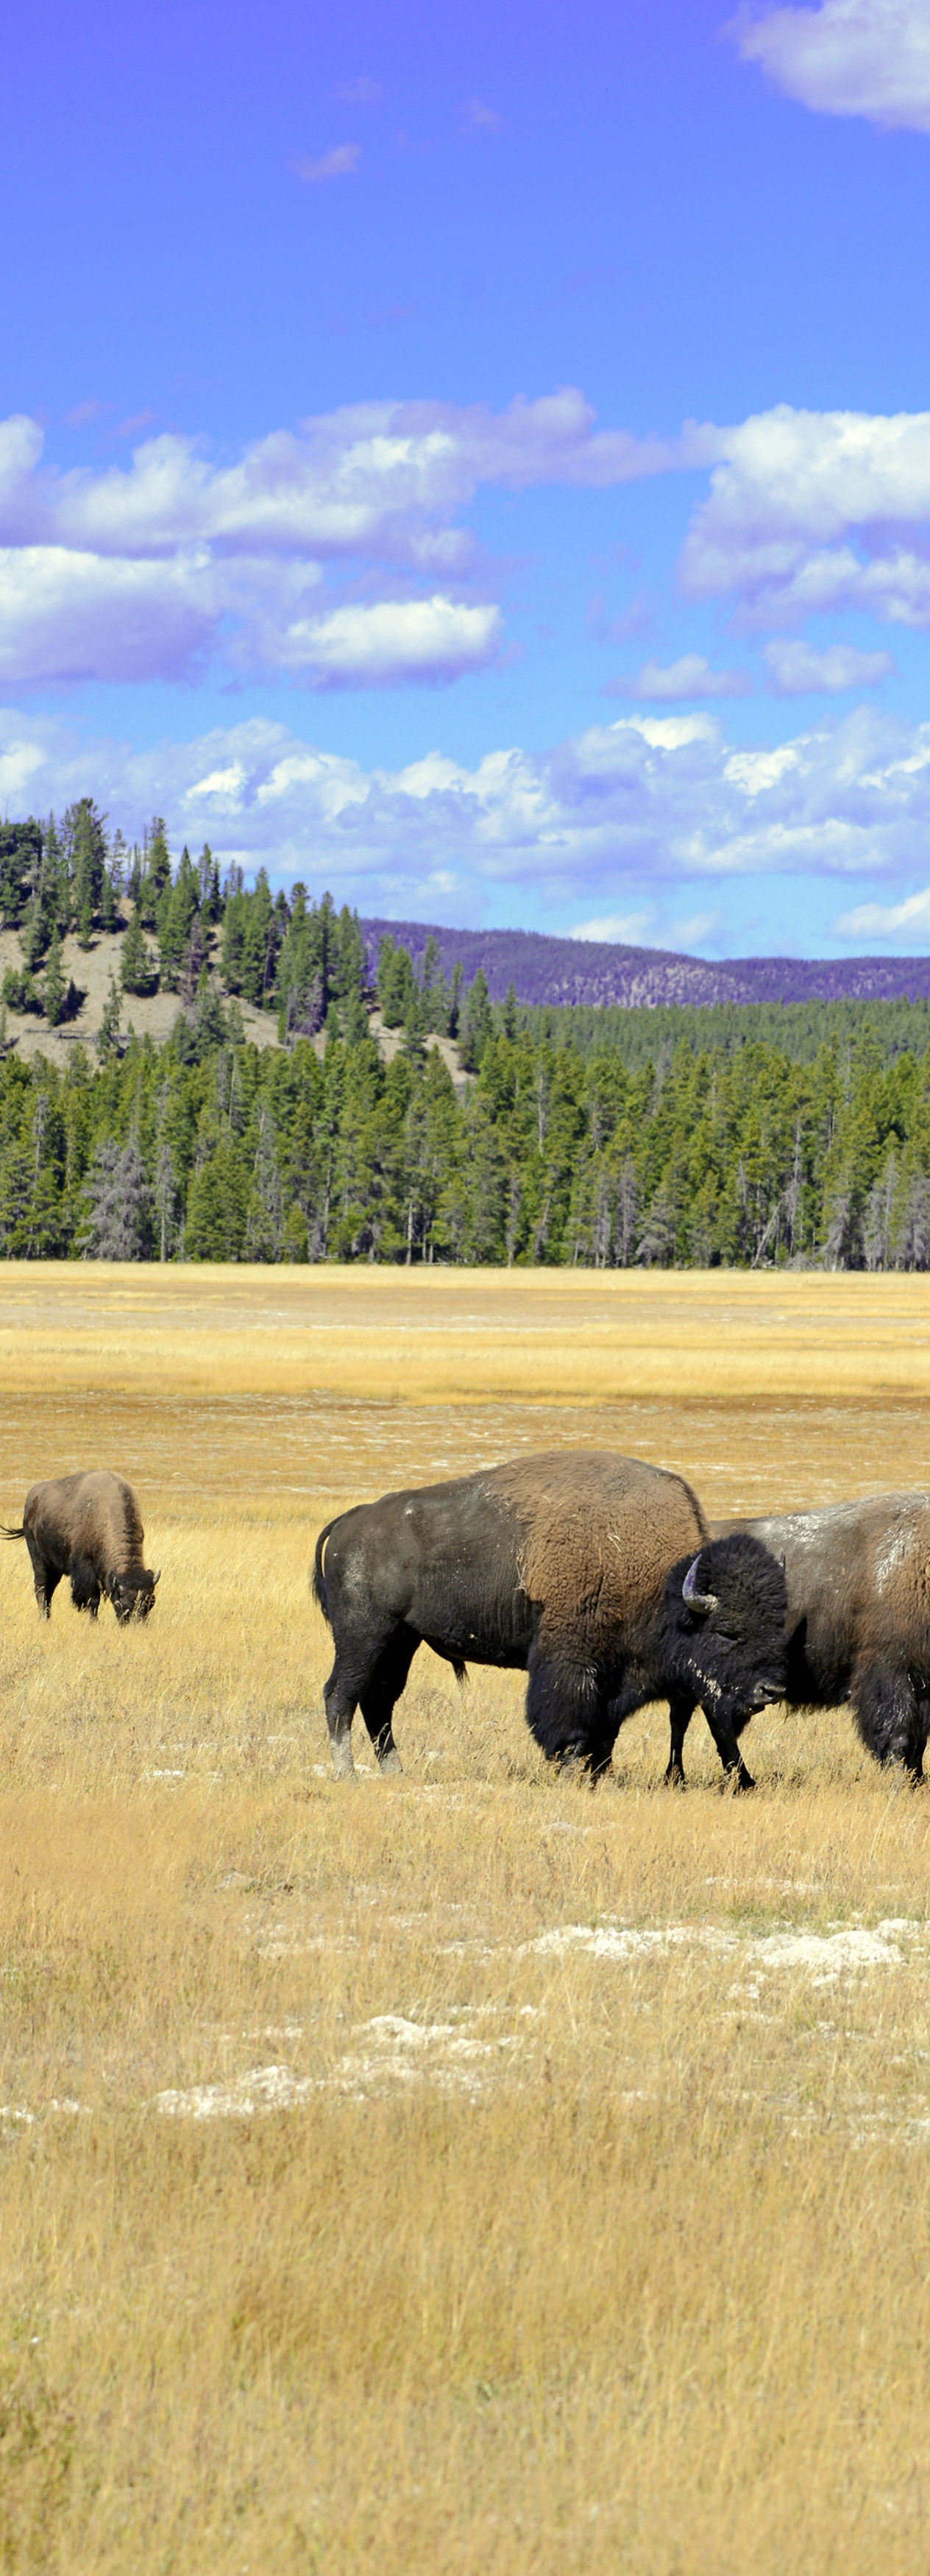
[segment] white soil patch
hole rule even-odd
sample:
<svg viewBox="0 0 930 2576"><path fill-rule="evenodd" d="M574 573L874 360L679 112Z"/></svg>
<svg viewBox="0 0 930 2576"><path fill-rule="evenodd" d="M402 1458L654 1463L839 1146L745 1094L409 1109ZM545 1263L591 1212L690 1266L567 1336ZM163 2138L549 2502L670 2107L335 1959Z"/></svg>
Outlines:
<svg viewBox="0 0 930 2576"><path fill-rule="evenodd" d="M736 1956L759 1971L780 1970L809 1974L814 1985L828 1984L845 1975L906 1964L908 1953L902 1943L927 1936L928 1926L916 1921L890 1917L873 1928L840 1925L823 1935L784 1927L759 1936L733 1929L700 1924L636 1927L615 1923L562 1926L523 1946L523 1955L562 1956L572 1952L622 1962L675 1949L695 1947Z"/></svg>
<svg viewBox="0 0 930 2576"><path fill-rule="evenodd" d="M323 2091L336 2091L360 2100L372 2092L409 2087L425 2080L437 2090L473 2096L483 2090L494 2065L519 2044L517 2034L500 2034L485 2039L451 2021L423 2023L399 2014L382 2014L357 2027L357 2045L345 2053L328 2076L299 2076L290 2065L280 2063L252 2069L233 2081L165 2091L154 2097L154 2107L165 2115L197 2119L249 2118L276 2110L299 2107ZM462 2017L479 2017L484 2007L464 2007Z"/></svg>

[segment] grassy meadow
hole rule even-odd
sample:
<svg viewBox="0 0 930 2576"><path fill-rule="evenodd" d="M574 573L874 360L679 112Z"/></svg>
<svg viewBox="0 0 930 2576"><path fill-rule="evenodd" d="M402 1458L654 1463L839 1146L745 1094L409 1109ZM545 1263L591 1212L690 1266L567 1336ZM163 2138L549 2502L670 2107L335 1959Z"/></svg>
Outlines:
<svg viewBox="0 0 930 2576"><path fill-rule="evenodd" d="M596 1794L546 1773L521 1719L521 1676L474 1673L464 1692L424 1650L396 1719L404 1778L380 1780L356 1721L357 1784L330 1782L321 1696L330 1642L306 1584L316 1528L346 1502L539 1447L616 1446L683 1470L713 1512L813 1502L929 1480L930 1281L906 1276L148 1269L6 1265L0 1271L0 1521L14 1522L34 1477L100 1463L130 1475L162 1582L148 1627L80 1620L62 1587L42 1628L23 1547L0 1548L0 2567L73 2576L377 2570L380 2576L563 2576L730 2576L924 2574L930 2553L930 1799L874 1769L842 1711L810 1719L768 1710L747 1735L755 1798L725 1796L704 1721L691 1725L686 1796L664 1792L665 1711L646 1711L620 1734L613 1777Z"/></svg>

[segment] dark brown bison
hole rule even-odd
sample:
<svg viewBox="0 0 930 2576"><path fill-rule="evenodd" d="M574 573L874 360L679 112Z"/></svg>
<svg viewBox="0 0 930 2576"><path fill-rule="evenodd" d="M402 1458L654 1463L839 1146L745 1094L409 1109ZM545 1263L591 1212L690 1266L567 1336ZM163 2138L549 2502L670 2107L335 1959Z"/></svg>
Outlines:
<svg viewBox="0 0 930 2576"><path fill-rule="evenodd" d="M22 1528L0 1530L3 1539L25 1539L32 1565L36 1598L42 1618L49 1617L52 1596L63 1576L70 1576L73 1604L96 1620L101 1594L110 1600L120 1623L150 1615L159 1574L146 1569L142 1556L144 1533L136 1499L127 1481L106 1470L79 1472L32 1486L25 1500Z"/></svg>
<svg viewBox="0 0 930 2576"><path fill-rule="evenodd" d="M930 1722L930 1493L884 1494L840 1505L718 1525L722 1533L751 1535L784 1560L787 1585L787 1668L783 1698L794 1707L832 1707L850 1699L861 1740L880 1763L897 1762L919 1779ZM750 1711L732 1725L721 1725L720 1712L695 1692L693 1705L702 1704L724 1765L740 1787L753 1786L736 1741ZM683 1742L692 1709L680 1700L673 1710L668 1778L683 1783Z"/></svg>
<svg viewBox="0 0 930 2576"><path fill-rule="evenodd" d="M382 1771L400 1769L391 1720L418 1645L426 1641L463 1679L468 1662L528 1670L526 1714L533 1735L549 1758L580 1761L594 1776L606 1770L622 1720L650 1699L713 1704L731 1727L782 1689L786 1584L781 1569L755 1537L711 1540L699 1502L681 1477L610 1453L566 1453L530 1457L434 1487L395 1493L342 1514L319 1533L312 1586L333 1633L336 1657L324 1693L334 1771L352 1774L351 1725L359 1704Z"/></svg>

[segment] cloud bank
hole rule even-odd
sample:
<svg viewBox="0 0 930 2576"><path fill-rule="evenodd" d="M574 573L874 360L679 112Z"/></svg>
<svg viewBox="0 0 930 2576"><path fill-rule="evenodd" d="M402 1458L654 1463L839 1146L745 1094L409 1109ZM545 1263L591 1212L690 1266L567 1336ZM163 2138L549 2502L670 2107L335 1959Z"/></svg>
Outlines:
<svg viewBox="0 0 930 2576"><path fill-rule="evenodd" d="M483 486L517 493L556 485L606 491L646 477L704 470L710 481L685 533L678 578L689 600L727 602L744 634L796 632L813 615L854 613L919 629L930 626L930 413L883 416L798 411L785 404L729 427L689 423L669 439L599 428L581 393L570 388L531 403L519 397L503 412L433 403L356 405L254 441L233 461L214 462L193 440L170 432L141 441L127 465L59 472L44 461L42 429L23 415L0 422L0 681L11 687L84 680L192 679L212 664L240 679L283 674L308 689L452 682L498 659L504 639L503 611L462 514ZM671 702L741 694L746 677L691 652L608 683L610 693ZM891 663L835 645L804 685L829 689L874 685ZM770 671L783 692L790 663L771 650Z"/></svg>
<svg viewBox="0 0 930 2576"><path fill-rule="evenodd" d="M478 923L512 893L515 908L531 893L538 919L579 924L592 937L594 922L653 924L650 936L669 938L686 902L691 918L712 922L728 882L778 877L799 888L859 881L860 905L843 916L843 935L856 941L922 939L923 912L902 913L925 872L930 822L930 724L910 727L862 707L844 721L811 729L774 748L735 751L711 714L626 715L536 755L518 746L497 748L470 769L437 751L395 770L373 769L300 740L283 725L256 720L139 752L106 742L80 747L61 721L0 712L0 796L10 812L57 810L75 795L92 791L131 838L153 808L165 812L174 848L208 839L225 864L264 865L282 882L301 875L316 893L329 883L338 896L374 912Z"/></svg>
<svg viewBox="0 0 930 2576"><path fill-rule="evenodd" d="M360 687L456 679L496 657L503 634L499 604L478 596L472 538L457 518L483 484L516 492L558 483L598 489L708 460L720 451L717 434L689 425L673 440L639 439L625 431L600 431L580 392L569 389L533 402L518 399L504 412L434 403L356 405L254 441L234 463L214 463L192 439L167 433L139 444L128 467L58 472L44 463L42 429L25 415L0 422L0 679L23 686L80 679L192 678L212 658L239 675L284 672L309 687Z"/></svg>
<svg viewBox="0 0 930 2576"><path fill-rule="evenodd" d="M841 116L863 116L883 126L930 132L930 13L925 0L824 0L817 9L786 7L766 11L760 18L741 12L733 27L743 58L757 62L780 89L813 110Z"/></svg>

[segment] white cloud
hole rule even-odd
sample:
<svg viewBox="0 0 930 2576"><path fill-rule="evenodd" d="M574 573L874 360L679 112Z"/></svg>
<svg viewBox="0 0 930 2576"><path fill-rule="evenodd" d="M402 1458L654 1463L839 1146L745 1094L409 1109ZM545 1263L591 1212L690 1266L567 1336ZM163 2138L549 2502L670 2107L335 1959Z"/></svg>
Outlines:
<svg viewBox="0 0 930 2576"><path fill-rule="evenodd" d="M298 433L280 430L251 443L233 465L212 465L193 439L168 432L139 445L128 468L39 474L40 431L21 417L0 425L0 539L11 543L38 537L115 552L162 553L195 541L260 552L308 549L320 557L342 558L364 552L416 564L438 537L448 542L447 520L485 484L518 490L555 483L599 488L713 461L725 451L724 433L687 424L676 439L638 438L626 431L597 431L594 412L575 388L529 402L519 397L503 412L431 402L358 404L306 422Z"/></svg>
<svg viewBox="0 0 930 2576"><path fill-rule="evenodd" d="M582 395L570 387L530 403L521 397L498 415L482 405L372 403L357 405L254 441L232 462L213 463L192 439L169 432L139 443L128 466L60 473L42 463L42 432L24 415L0 423L0 678L25 686L47 679L186 678L201 660L221 654L237 672L286 670L309 686L452 678L488 659L500 641L500 609L447 591L469 581L474 547L457 516L484 483L516 491L554 483L601 488L721 455L720 435L687 425L676 440L638 439L624 431L600 431ZM366 602L347 601L328 577L331 566L362 571Z"/></svg>
<svg viewBox="0 0 930 2576"><path fill-rule="evenodd" d="M493 605L467 606L436 594L429 599L344 606L324 618L294 621L279 635L274 654L294 675L307 675L317 687L378 686L413 680L445 682L483 666L496 654L501 638L501 612Z"/></svg>
<svg viewBox="0 0 930 2576"><path fill-rule="evenodd" d="M569 934L573 940L580 942L612 942L624 944L641 945L647 943L655 918L654 907L647 907L637 912L626 914L611 913L574 925Z"/></svg>
<svg viewBox="0 0 930 2576"><path fill-rule="evenodd" d="M13 811L59 809L76 795L92 792L132 838L153 809L166 814L173 847L207 836L223 862L267 867L285 881L301 874L317 893L326 885L364 910L425 918L479 919L509 891L516 915L531 897L535 914L574 916L588 936L661 937L664 945L700 945L692 916L707 913L726 879L791 879L801 905L812 879L858 879L860 899L892 906L921 875L930 838L930 724L913 728L866 707L779 745L736 752L710 715L625 716L538 754L502 746L469 768L438 750L406 768L364 770L358 762L302 741L281 724L254 720L141 752L104 741L82 745L65 722L0 712L0 772Z"/></svg>
<svg viewBox="0 0 930 2576"><path fill-rule="evenodd" d="M687 918L675 921L666 944L688 950L696 949L706 943L711 937L720 934L721 918L719 910L697 912Z"/></svg>
<svg viewBox="0 0 930 2576"><path fill-rule="evenodd" d="M800 639L778 638L763 647L763 657L768 667L771 684L776 693L783 696L812 691L834 693L875 685L896 670L892 657L885 651L865 652L849 645L835 644L819 651Z"/></svg>
<svg viewBox="0 0 930 2576"><path fill-rule="evenodd" d="M61 680L136 680L187 673L211 641L216 608L208 568L182 553L166 564L98 557L86 551L49 546L0 550L0 679L10 685Z"/></svg>
<svg viewBox="0 0 930 2576"><path fill-rule="evenodd" d="M181 678L220 658L237 674L286 671L305 685L367 685L456 678L500 649L501 609L475 596L474 545L460 514L483 484L516 492L550 484L603 490L638 477L709 466L711 488L692 516L679 567L683 589L695 598L732 598L743 628L795 628L812 612L853 610L919 628L930 625L930 413L893 418L796 412L786 405L727 429L689 424L669 441L598 428L583 395L570 388L532 402L518 398L503 413L431 403L357 405L252 442L237 459L216 464L190 439L171 433L142 441L128 465L59 473L42 462L40 429L22 415L0 424L0 678L20 686L50 679ZM608 683L608 692L668 703L736 695L749 685L739 669L715 670L703 654L690 653ZM831 648L819 686L871 685L880 672L874 656L839 679L841 648ZM773 675L791 667L769 646Z"/></svg>
<svg viewBox="0 0 930 2576"><path fill-rule="evenodd" d="M738 786L748 796L753 797L776 786L789 770L797 767L800 755L796 744L785 744L766 751L752 751L731 755L725 762L724 775L729 783Z"/></svg>
<svg viewBox="0 0 930 2576"><path fill-rule="evenodd" d="M636 675L622 675L605 685L604 695L628 695L641 699L678 701L689 698L730 697L745 694L751 687L750 675L739 669L715 670L701 653L692 652L663 668L651 660L644 663Z"/></svg>
<svg viewBox="0 0 930 2576"><path fill-rule="evenodd" d="M786 7L766 10L760 20L742 11L733 28L743 57L757 61L782 90L812 109L836 115L862 115L885 127L904 127L930 133L930 11L925 0L824 0L817 9Z"/></svg>
<svg viewBox="0 0 930 2576"><path fill-rule="evenodd" d="M349 142L334 147L318 158L305 157L296 159L291 165L295 175L305 182L318 183L353 174L357 167L361 156L361 148L357 143Z"/></svg>
<svg viewBox="0 0 930 2576"><path fill-rule="evenodd" d="M864 610L891 621L919 627L930 624L930 413L891 416L804 412L784 404L719 434L723 453L712 475L709 497L695 511L682 553L680 575L685 592L698 598L735 595L744 627L793 626L812 612Z"/></svg>
<svg viewBox="0 0 930 2576"><path fill-rule="evenodd" d="M833 926L835 934L847 940L902 938L905 948L917 938L922 941L930 939L930 887L894 905L885 906L872 902L860 905L840 916Z"/></svg>

